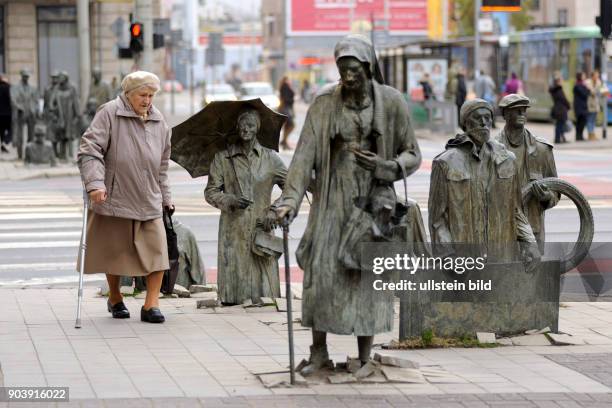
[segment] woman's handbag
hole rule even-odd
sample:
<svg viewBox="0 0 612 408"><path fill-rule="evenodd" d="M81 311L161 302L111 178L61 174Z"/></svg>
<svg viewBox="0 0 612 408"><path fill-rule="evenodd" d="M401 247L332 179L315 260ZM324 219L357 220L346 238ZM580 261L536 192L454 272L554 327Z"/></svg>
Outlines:
<svg viewBox="0 0 612 408"><path fill-rule="evenodd" d="M179 255L177 234L174 230L172 219L173 209L168 208L164 208L163 213L163 220L167 239L169 262L169 269L163 272L164 274L161 288L161 292L166 295L172 295L178 274L179 260Z"/></svg>

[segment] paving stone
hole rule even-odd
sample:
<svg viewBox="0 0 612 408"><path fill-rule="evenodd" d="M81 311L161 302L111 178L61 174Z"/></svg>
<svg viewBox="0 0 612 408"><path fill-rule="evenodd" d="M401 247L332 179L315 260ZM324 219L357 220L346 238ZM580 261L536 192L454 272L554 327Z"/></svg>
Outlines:
<svg viewBox="0 0 612 408"><path fill-rule="evenodd" d="M189 298L191 294L189 290L182 286L177 284L176 283L173 290L173 294L179 295L177 296L180 298Z"/></svg>
<svg viewBox="0 0 612 408"><path fill-rule="evenodd" d="M545 334L551 332L550 326L549 328L547 325L547 327L540 329L533 329L525 331L525 334L528 335L541 334Z"/></svg>
<svg viewBox="0 0 612 408"><path fill-rule="evenodd" d="M347 357L346 366L346 368L349 372L353 374L357 372L361 367L361 361L358 359Z"/></svg>
<svg viewBox="0 0 612 408"><path fill-rule="evenodd" d="M126 295L133 295L134 293L134 287L132 286L121 286L120 289L121 294Z"/></svg>
<svg viewBox="0 0 612 408"><path fill-rule="evenodd" d="M425 378L421 372L417 369L404 368L381 365L381 370L384 375L388 381L392 382L405 383L425 383L427 382Z"/></svg>
<svg viewBox="0 0 612 408"><path fill-rule="evenodd" d="M329 376L328 377L329 382L333 384L346 384L358 382L355 376L351 373L339 373L341 374L337 374Z"/></svg>
<svg viewBox="0 0 612 408"><path fill-rule="evenodd" d="M583 340L579 338L565 334L562 334L548 333L549 338L552 340L553 344L558 345L580 345L585 344Z"/></svg>
<svg viewBox="0 0 612 408"><path fill-rule="evenodd" d="M249 299L245 300L242 304L242 307L249 307L253 306L253 303L251 299Z"/></svg>
<svg viewBox="0 0 612 408"><path fill-rule="evenodd" d="M213 308L218 307L218 303L216 299L199 299L201 300L197 300L197 304L196 304L198 309L207 308Z"/></svg>
<svg viewBox="0 0 612 408"><path fill-rule="evenodd" d="M282 298L275 298L276 306L278 311L281 312L286 312L287 310L287 304L286 299Z"/></svg>
<svg viewBox="0 0 612 408"><path fill-rule="evenodd" d="M504 338L496 339L496 343L503 346L511 346L513 345L512 340L511 338L505 337Z"/></svg>
<svg viewBox="0 0 612 408"><path fill-rule="evenodd" d="M512 341L513 345L520 346L545 346L550 345L550 342L544 334L533 334L531 335L526 335L522 336L512 337Z"/></svg>
<svg viewBox="0 0 612 408"><path fill-rule="evenodd" d="M364 383L387 383L387 378L383 375L381 370L377 369L373 374L367 377L361 379L360 381Z"/></svg>
<svg viewBox="0 0 612 408"><path fill-rule="evenodd" d="M377 366L372 362L370 361L357 370L354 374L357 379L363 379L368 377L372 375L376 372L377 368Z"/></svg>
<svg viewBox="0 0 612 408"><path fill-rule="evenodd" d="M260 300L261 300L261 304L266 305L274 305L274 299L269 297L261 297Z"/></svg>
<svg viewBox="0 0 612 408"><path fill-rule="evenodd" d="M419 367L418 363L411 360L400 357L385 354L375 353L374 356L374 360L379 362L384 365L405 368L411 368L418 369Z"/></svg>
<svg viewBox="0 0 612 408"><path fill-rule="evenodd" d="M482 344L495 344L496 340L495 333L480 332L476 332L478 342Z"/></svg>
<svg viewBox="0 0 612 408"><path fill-rule="evenodd" d="M266 388L279 388L292 387L290 380L290 372L282 373L259 374L258 376L261 381ZM306 381L304 377L300 374L296 372L295 375L295 385L306 385Z"/></svg>
<svg viewBox="0 0 612 408"><path fill-rule="evenodd" d="M210 292L214 292L218 291L216 285L191 285L189 288L190 293L195 294L193 293Z"/></svg>
<svg viewBox="0 0 612 408"><path fill-rule="evenodd" d="M202 299L217 299L218 297L217 293L215 292L194 292L196 293L191 293L190 296L191 298Z"/></svg>

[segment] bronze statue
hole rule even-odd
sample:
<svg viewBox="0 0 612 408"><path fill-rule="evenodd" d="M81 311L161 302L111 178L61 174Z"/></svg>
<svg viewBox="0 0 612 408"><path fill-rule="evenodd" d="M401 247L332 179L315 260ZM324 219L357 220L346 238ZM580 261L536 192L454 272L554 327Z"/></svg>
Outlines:
<svg viewBox="0 0 612 408"><path fill-rule="evenodd" d="M55 125L56 135L56 140L58 144L58 155L61 160L70 160L74 158L74 143L80 130L80 112L78 95L75 87L70 84L68 74L63 70L59 75L59 82L50 102L50 109L57 118Z"/></svg>
<svg viewBox="0 0 612 408"><path fill-rule="evenodd" d="M523 188L532 181L550 177L557 177L557 173L552 149L553 145L545 140L534 135L525 127L526 119L526 111L530 105L530 100L525 96L514 94L509 94L500 101L499 106L507 124L496 139L515 155L521 188ZM533 188L533 199L529 201L525 210L534 234L538 242L540 251L544 252L545 232L544 212L557 204L560 197L557 193L550 191L543 185L535 184Z"/></svg>
<svg viewBox="0 0 612 408"><path fill-rule="evenodd" d="M13 138L17 151L19 159L22 158L24 134L23 133L23 126L27 125L27 136L26 143L33 140L34 128L38 110L38 94L36 88L32 87L29 83L30 74L28 70L24 69L20 71L21 81L12 87L11 92L13 123Z"/></svg>
<svg viewBox="0 0 612 408"><path fill-rule="evenodd" d="M458 135L447 143L446 150L434 159L432 166L429 201L429 224L433 251L439 255L450 255L470 251L469 255L483 257L490 261L508 262L517 260L519 250L529 269L533 270L539 261L540 255L531 227L522 210L521 185L514 155L506 149L504 145L490 138L490 130L492 123L492 107L484 100L476 99L463 103L460 113L461 128L467 133ZM470 245L465 250L461 245Z"/></svg>
<svg viewBox="0 0 612 408"><path fill-rule="evenodd" d="M310 105L277 211L279 222L291 221L297 213L306 191L311 186L313 197L307 227L296 254L298 263L304 271L302 314L302 325L312 328L313 343L308 364L300 370L305 376L330 365L326 340L327 333L356 335L361 364L369 361L374 334L393 330L393 302L373 302L373 289L366 290L361 287L359 273L346 269L338 259L341 235L347 228L357 197L370 197L373 190L380 185L391 186L393 182L417 170L421 161L421 154L409 118L409 109L401 93L384 84L372 44L365 36L350 35L337 42L334 54L341 82L324 88Z"/></svg>
<svg viewBox="0 0 612 408"><path fill-rule="evenodd" d="M47 138L53 145L56 156L59 154L56 131L57 117L55 113L51 109L51 101L57 89L59 81L59 70L54 70L50 77L51 80L49 84L45 89L43 95L43 112L42 116L47 128Z"/></svg>
<svg viewBox="0 0 612 408"><path fill-rule="evenodd" d="M96 108L109 101L114 97L113 93L109 84L102 80L102 73L100 67L95 67L92 71L92 80L89 91L88 100L92 99L92 98L96 100Z"/></svg>
<svg viewBox="0 0 612 408"><path fill-rule="evenodd" d="M46 126L42 124L36 124L34 130L34 140L28 143L26 147L24 161L25 164L47 164L53 167L56 166L56 159L54 150L52 144L45 139L47 132Z"/></svg>
<svg viewBox="0 0 612 408"><path fill-rule="evenodd" d="M222 211L219 224L218 267L218 292L220 301L224 304L241 304L248 300L258 304L261 297L280 297L280 287L277 257L260 247L261 242L273 240L270 232L274 225L276 218L271 201L272 187L276 185L284 187L286 175L286 167L278 154L271 149L262 146L256 137L261 127L260 116L256 110L249 109L239 115L237 122L238 140L216 154L212 163L205 192L206 201Z"/></svg>

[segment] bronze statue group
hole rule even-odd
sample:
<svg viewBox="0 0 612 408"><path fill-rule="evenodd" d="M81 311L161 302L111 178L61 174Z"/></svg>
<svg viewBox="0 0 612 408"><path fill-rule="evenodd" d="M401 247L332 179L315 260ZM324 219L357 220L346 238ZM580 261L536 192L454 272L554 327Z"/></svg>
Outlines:
<svg viewBox="0 0 612 408"><path fill-rule="evenodd" d="M82 112L76 86L71 83L67 72L55 70L51 73L49 85L44 89L42 97L43 101L42 111L39 107L39 91L29 83L30 73L27 69L20 70L20 82L10 87L4 80L9 96L2 100L2 111L10 112L10 123L2 126L3 142L12 142L16 150L18 159L23 159L26 164L43 164L56 165L57 161L72 162L75 158L75 145L92 120L97 108L116 96L109 85L103 81L100 69L94 68L92 72L92 80L88 99ZM2 152L8 152L4 144Z"/></svg>
<svg viewBox="0 0 612 408"><path fill-rule="evenodd" d="M278 297L280 292L277 259L255 251L254 237L259 228L270 233L275 225L293 221L299 212L307 191L311 194L307 225L296 252L297 262L304 272L302 302L302 325L313 330L309 361L298 367L305 376L331 365L326 341L327 333L356 336L360 361L365 364L370 358L374 335L393 330L393 298L386 302L374 301L373 289L360 284L361 277L351 243L356 237L393 240L389 223L400 215L412 218L413 231L402 239L424 239L419 208L410 200L397 199L393 184L417 171L421 164L421 154L409 117L409 109L403 95L395 89L385 85L370 41L363 36L349 35L337 43L334 52L340 81L321 90L310 105L292 162L287 170L275 151L261 146L255 136L262 125L255 113L240 117L238 141L215 156L206 188L206 200L221 211L219 234L218 268L219 298L225 304L240 304L246 301L259 302L261 297ZM529 132L525 127L529 98L512 93L498 103L507 124L496 139L491 137L494 107L481 98L468 101L461 106L459 120L462 133L449 140L444 151L433 159L429 201L429 228L433 253L449 255L458 250L457 243L474 244L486 259L499 261L522 260L527 271L538 268L544 239L544 211L556 205L560 196L540 185L534 188L534 198L527 207L522 204L521 190L528 182L557 176L551 144ZM282 196L271 204L271 193L274 184L282 188Z"/></svg>

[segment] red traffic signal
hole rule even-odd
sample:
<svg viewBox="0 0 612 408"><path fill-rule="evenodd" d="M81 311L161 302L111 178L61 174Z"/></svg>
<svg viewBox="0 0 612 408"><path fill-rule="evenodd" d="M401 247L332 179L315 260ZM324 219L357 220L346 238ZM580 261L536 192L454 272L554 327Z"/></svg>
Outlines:
<svg viewBox="0 0 612 408"><path fill-rule="evenodd" d="M481 4L481 11L486 12L516 12L521 11L521 0L483 0Z"/></svg>
<svg viewBox="0 0 612 408"><path fill-rule="evenodd" d="M131 51L136 53L140 52L144 49L143 40L143 27L142 23L135 22L131 24L130 29L131 40L130 41L130 47Z"/></svg>
<svg viewBox="0 0 612 408"><path fill-rule="evenodd" d="M142 24L140 23L133 23L130 28L132 37L140 37L142 33Z"/></svg>

